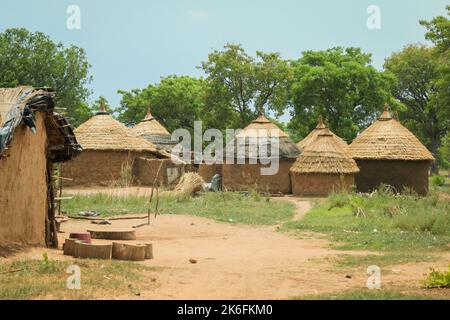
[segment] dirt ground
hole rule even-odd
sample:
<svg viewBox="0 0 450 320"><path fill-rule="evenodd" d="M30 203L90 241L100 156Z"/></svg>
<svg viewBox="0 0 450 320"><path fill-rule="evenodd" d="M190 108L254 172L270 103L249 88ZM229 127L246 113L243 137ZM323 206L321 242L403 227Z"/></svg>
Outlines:
<svg viewBox="0 0 450 320"><path fill-rule="evenodd" d="M153 243L155 259L141 262L150 266L165 267L159 274L158 288L149 290L141 287L141 299L285 299L296 296L323 294L341 292L346 290L366 288L367 275L364 270L358 270L349 275L333 268L333 259L344 252L331 249L328 243L317 235L311 234L298 239L290 235L277 232L277 226L267 227L254 227L221 223L199 217L175 215L163 215L151 220L153 224L137 229L137 243ZM388 287L410 292L420 290L420 282L432 265L425 263L391 267L383 273L383 285ZM115 220L111 226L98 226L84 220L71 220L61 226L60 243L72 232L90 229L115 229L130 228L146 220ZM301 201L295 198L285 198L284 201L293 201L297 207L296 219L300 219L312 207L308 201ZM33 249L14 257L41 258L42 249ZM51 250L48 255L54 259L72 259L63 256L61 250ZM450 257L443 257L442 262L431 264L435 266L446 267L445 261L450 261ZM120 292L112 297L101 297L107 299L121 299ZM346 252L344 254L367 254L364 252ZM191 264L190 259L197 260L196 264ZM97 243L106 242L102 240L93 240Z"/></svg>

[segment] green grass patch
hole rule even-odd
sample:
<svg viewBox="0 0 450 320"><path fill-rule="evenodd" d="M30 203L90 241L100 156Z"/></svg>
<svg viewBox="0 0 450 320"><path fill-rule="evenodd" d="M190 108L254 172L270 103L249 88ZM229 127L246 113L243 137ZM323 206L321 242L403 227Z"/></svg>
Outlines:
<svg viewBox="0 0 450 320"><path fill-rule="evenodd" d="M414 294L405 294L393 291L377 290L368 290L362 290L350 291L339 293L334 294L314 295L299 297L293 297L292 300L430 300L435 298L426 296Z"/></svg>
<svg viewBox="0 0 450 320"><path fill-rule="evenodd" d="M295 213L295 206L290 203L282 201L278 201L253 192L247 194L230 192L219 193L207 193L197 197L181 197L168 194L160 197L158 207L158 212L162 214L180 214L191 215L209 218L222 222L235 223L240 223L252 225L272 225L285 222L293 217ZM141 214L147 212L148 202L148 197L132 196L114 196L103 194L94 194L92 195L75 195L72 200L65 202L63 210L71 214L76 214L81 211L92 210L96 211L103 217L109 217L117 215L130 214ZM155 210L156 201L153 201L152 212L156 211Z"/></svg>
<svg viewBox="0 0 450 320"><path fill-rule="evenodd" d="M161 268L149 267L136 263L115 261L93 260L58 261L49 259L45 253L42 260L35 260L29 259L0 264L0 299L93 299L107 297L114 297L118 291L122 297L135 297L140 289L150 290L156 286L157 273ZM71 290L67 289L66 281L70 274L66 273L68 265L78 265L81 270L81 290Z"/></svg>
<svg viewBox="0 0 450 320"><path fill-rule="evenodd" d="M448 271L446 271L440 272L436 270L432 270L425 280L425 286L428 288L450 288L450 264L449 267Z"/></svg>
<svg viewBox="0 0 450 320"><path fill-rule="evenodd" d="M335 266L338 268L346 269L350 269L361 266L367 267L368 266L375 265L380 267L411 262L415 263L422 262L432 262L437 260L436 256L431 254L427 254L422 252L401 252L390 252L386 254L374 255L376 254L362 255L349 255L347 254L339 256L336 261Z"/></svg>
<svg viewBox="0 0 450 320"><path fill-rule="evenodd" d="M435 194L425 197L420 197L413 195L394 195L387 188L383 188L371 195L357 194L333 194L324 202L317 205L300 221L291 221L284 224L281 229L285 231L312 231L326 234L335 248L345 250L371 250L397 254L390 257L377 258L387 261L408 261L417 259L417 255L427 252L447 249L450 242L450 202L442 200ZM408 254L398 254L398 252L414 253L408 259Z"/></svg>

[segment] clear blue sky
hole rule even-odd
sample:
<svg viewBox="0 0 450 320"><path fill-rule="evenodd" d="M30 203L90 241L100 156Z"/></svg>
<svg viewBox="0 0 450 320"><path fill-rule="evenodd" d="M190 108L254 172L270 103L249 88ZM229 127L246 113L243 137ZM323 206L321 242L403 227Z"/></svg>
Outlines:
<svg viewBox="0 0 450 320"><path fill-rule="evenodd" d="M24 1L2 1L0 13L0 31L12 27L24 27L33 31L41 31L66 45L72 44L85 48L91 66L93 100L102 95L108 99L113 107L118 106L120 99L117 89L141 88L159 81L160 77L172 74L202 75L196 67L205 59L210 51L222 48L227 42L240 43L252 54L257 50L280 52L283 57L288 59L299 58L301 51L324 49L335 46L357 46L373 54L374 66L381 68L385 58L408 43L425 42L424 36L425 30L417 21L445 14L445 6L450 4L449 0L233 0L69 0L28 0ZM69 30L66 26L67 15L66 10L69 5L78 5L81 10L81 30ZM369 15L365 12L370 4L381 8L381 30L369 30L365 24Z"/></svg>

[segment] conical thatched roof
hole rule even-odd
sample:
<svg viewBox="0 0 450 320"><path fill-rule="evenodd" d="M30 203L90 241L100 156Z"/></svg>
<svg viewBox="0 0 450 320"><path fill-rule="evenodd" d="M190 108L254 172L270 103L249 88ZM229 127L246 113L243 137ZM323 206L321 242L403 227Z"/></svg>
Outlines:
<svg viewBox="0 0 450 320"><path fill-rule="evenodd" d="M433 156L421 142L406 128L393 118L387 108L379 119L357 137L349 147L349 152L354 159L390 160L434 160Z"/></svg>
<svg viewBox="0 0 450 320"><path fill-rule="evenodd" d="M148 141L156 145L157 148L165 151L170 152L174 146L179 142L173 141L171 135L167 129L160 123L154 118L149 109L146 117L138 124L133 128L132 127L131 131L135 136L143 138Z"/></svg>
<svg viewBox="0 0 450 320"><path fill-rule="evenodd" d="M130 130L123 124L116 120L108 113L103 105L102 105L99 112L93 117L74 130L78 141L84 150L117 150L140 151L144 151L157 152L157 148L153 143L149 142L144 139L134 136Z"/></svg>
<svg viewBox="0 0 450 320"><path fill-rule="evenodd" d="M310 144L322 133L327 133L332 134L333 138L339 144L346 150L348 150L348 144L341 138L333 133L327 126L323 121L322 117L320 116L318 120L318 123L316 128L312 131L301 141L297 144L298 147L303 150L304 149Z"/></svg>
<svg viewBox="0 0 450 320"><path fill-rule="evenodd" d="M262 138L268 138L275 137L279 138L279 159L296 159L300 153L299 148L290 140L289 136L276 125L269 120L262 114L238 134L236 136L234 141L235 145L234 152L235 157L242 158L236 151L237 145L239 143L245 144L245 154L243 158L251 158L249 145L253 142L255 138L260 139L259 144L263 143ZM270 154L271 146L267 144L267 150ZM266 142L270 145L270 139Z"/></svg>
<svg viewBox="0 0 450 320"><path fill-rule="evenodd" d="M310 173L335 174L351 174L359 172L359 168L357 167L356 163L331 133L325 132L318 135L316 139L307 146L294 164L291 169L292 172L305 174Z"/></svg>
<svg viewBox="0 0 450 320"><path fill-rule="evenodd" d="M149 109L148 112L145 118L133 128L132 127L132 132L137 136L151 135L155 135L170 136L170 134L167 129L156 120L151 113Z"/></svg>

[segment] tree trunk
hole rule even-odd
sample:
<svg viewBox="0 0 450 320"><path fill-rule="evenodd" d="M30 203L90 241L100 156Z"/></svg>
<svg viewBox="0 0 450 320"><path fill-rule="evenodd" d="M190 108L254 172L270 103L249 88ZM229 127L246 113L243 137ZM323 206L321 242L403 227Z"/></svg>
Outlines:
<svg viewBox="0 0 450 320"><path fill-rule="evenodd" d="M431 143L431 151L434 157L435 157L435 161L432 162L431 169L431 174L437 174L439 173L438 160L438 151L440 144L439 134L435 134L432 136Z"/></svg>

